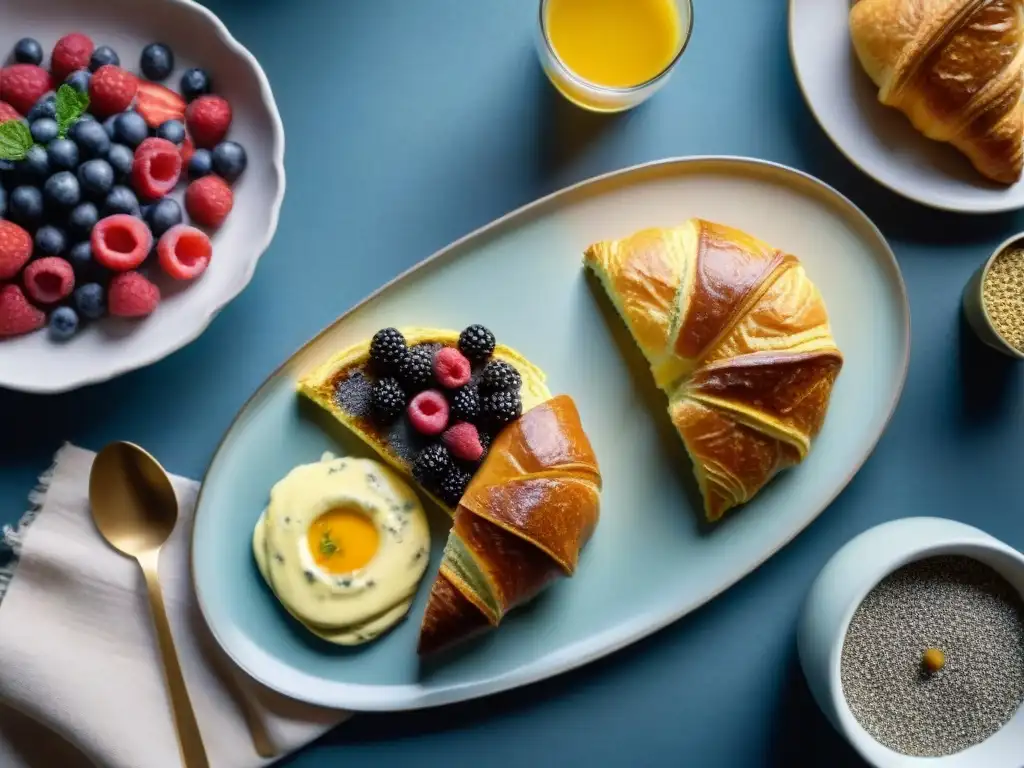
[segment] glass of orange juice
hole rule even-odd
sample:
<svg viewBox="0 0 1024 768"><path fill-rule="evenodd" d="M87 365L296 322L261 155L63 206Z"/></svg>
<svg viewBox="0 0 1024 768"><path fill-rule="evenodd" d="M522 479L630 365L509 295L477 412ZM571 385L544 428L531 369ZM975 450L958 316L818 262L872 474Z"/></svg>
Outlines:
<svg viewBox="0 0 1024 768"><path fill-rule="evenodd" d="M630 109L648 98L666 82L686 47L692 28L693 13L692 0L541 0L537 43L542 65L553 85L569 100L586 109L599 112L617 112Z"/></svg>

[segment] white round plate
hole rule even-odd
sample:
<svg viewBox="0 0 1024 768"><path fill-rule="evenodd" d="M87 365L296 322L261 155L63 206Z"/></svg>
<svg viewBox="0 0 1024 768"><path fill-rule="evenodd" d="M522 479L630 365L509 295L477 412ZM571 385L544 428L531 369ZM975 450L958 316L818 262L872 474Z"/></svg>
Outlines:
<svg viewBox="0 0 1024 768"><path fill-rule="evenodd" d="M902 113L877 102L877 89L861 66L852 47L848 25L851 0L790 0L789 43L797 80L812 112L825 132L848 159L865 173L898 194L934 208L967 213L994 213L1024 207L1024 181L1006 187L987 181L961 153L950 145L929 140L916 130Z"/></svg>
<svg viewBox="0 0 1024 768"><path fill-rule="evenodd" d="M137 73L141 49L149 42L161 41L173 48L177 67L164 84L176 90L181 73L190 66L201 66L212 74L215 91L229 100L234 114L229 137L245 146L249 163L244 176L234 185L235 209L213 237L214 255L208 271L192 284L174 285L169 279L160 283L164 298L154 315L138 322L107 319L91 325L65 344L53 343L44 330L22 337L0 341L0 387L40 393L56 393L103 381L156 362L198 338L219 311L248 285L258 261L274 236L285 188L283 126L266 77L255 58L234 39L214 14L189 0L35 0L0 0L0 56L6 58L19 38L29 36L38 39L47 53L44 65L49 65L49 52L60 36L76 30L88 34L97 45L110 44L118 53L125 68Z"/></svg>

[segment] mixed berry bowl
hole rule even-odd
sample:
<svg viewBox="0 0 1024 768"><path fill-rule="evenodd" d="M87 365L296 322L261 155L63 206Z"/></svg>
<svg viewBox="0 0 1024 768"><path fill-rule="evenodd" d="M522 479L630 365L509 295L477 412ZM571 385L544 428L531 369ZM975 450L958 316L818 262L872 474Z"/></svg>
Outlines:
<svg viewBox="0 0 1024 768"><path fill-rule="evenodd" d="M47 0L33 5L0 0L4 28L0 35L0 299L0 387L43 393L61 392L108 379L159 360L198 337L217 313L247 285L275 230L284 192L283 129L266 77L255 60L210 12L187 0L102 0L84 5L70 0Z"/></svg>

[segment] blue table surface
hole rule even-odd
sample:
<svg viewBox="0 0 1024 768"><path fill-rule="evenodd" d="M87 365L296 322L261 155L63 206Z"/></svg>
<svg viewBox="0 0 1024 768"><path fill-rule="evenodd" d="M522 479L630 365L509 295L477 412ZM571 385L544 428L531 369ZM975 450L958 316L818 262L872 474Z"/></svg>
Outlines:
<svg viewBox="0 0 1024 768"><path fill-rule="evenodd" d="M907 515L936 514L970 522L1023 549L1024 524L1018 496L1024 416L1021 370L979 346L960 320L960 293L970 274L1002 239L1024 227L1021 214L969 217L933 211L896 197L857 171L818 128L797 87L788 52L786 3L781 0L696 0L694 35L673 79L648 105L616 119L590 115L565 105L546 83L532 47L537 0L210 0L208 4L265 66L287 128L288 191L276 237L250 286L193 345L162 362L113 382L55 398L0 392L0 523L16 521L32 483L64 439L95 450L114 438L135 441L148 447L174 472L200 478L224 430L254 388L301 343L379 285L459 236L539 196L596 174L656 158L692 154L737 154L766 158L803 169L838 188L866 211L891 241L906 279L912 309L913 339L909 378L900 406L872 457L837 501L793 543L716 601L643 642L573 673L490 699L416 713L359 716L284 763L289 768L395 765L403 757L420 765L475 766L561 765L726 767L863 765L818 712L803 680L795 653L794 623L805 590L829 556L852 536L880 522Z"/></svg>

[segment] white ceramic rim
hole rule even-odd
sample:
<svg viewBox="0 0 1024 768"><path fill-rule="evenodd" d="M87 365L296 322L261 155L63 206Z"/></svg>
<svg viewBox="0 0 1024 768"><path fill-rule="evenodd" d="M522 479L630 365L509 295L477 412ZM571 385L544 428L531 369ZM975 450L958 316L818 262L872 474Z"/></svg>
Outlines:
<svg viewBox="0 0 1024 768"><path fill-rule="evenodd" d="M698 604L688 604L668 614L640 615L627 624L613 628L534 663L486 681L448 687L442 691L426 693L416 685L379 686L363 684L343 684L357 705L345 704L347 709L361 711L396 711L426 708L485 696L530 684L566 672L613 653L671 624L712 600L753 572L799 534L830 505L860 470L883 435L900 400L906 381L910 356L910 307L905 285L896 257L883 234L863 211L841 193L822 181L804 172L773 161L730 155L700 155L665 158L622 168L581 181L528 203L462 237L406 270L351 307L298 349L265 379L236 413L213 453L196 499L196 512L200 515L207 480L227 437L250 406L285 371L292 360L357 309L410 274L513 218L548 204L558 197L585 186L653 167L680 164L715 162L738 166L750 165L782 171L818 187L830 198L845 208L872 233L889 261L903 305L906 320L902 331L904 355L898 370L899 380L878 434L825 503L775 549L765 554L736 579L707 595ZM208 609L195 578L195 560L190 558L190 573L198 604L207 626L220 647L236 666L262 684L289 698L328 708L339 708L337 700L285 685L243 665L208 620ZM459 695L466 687L475 689L470 696ZM195 520L191 535L195 535Z"/></svg>
<svg viewBox="0 0 1024 768"><path fill-rule="evenodd" d="M930 557L959 554L977 559L966 553L972 550L984 550L1005 556L1018 563L1024 572L1024 554L974 526L943 518L903 518L940 520L945 524L954 523L960 530L961 538L954 538L952 532L948 532L916 549L891 558L875 578L869 579L866 587L859 590L844 614L837 633L838 638L829 653L830 696L840 732L861 758L872 765L876 764L862 747L868 742L890 753L894 760L909 760L914 765L939 765L944 758L962 754L962 752L942 757L925 757L904 755L890 749L876 739L857 721L845 699L841 678L841 656L848 628L856 610L874 587L901 567Z"/></svg>
<svg viewBox="0 0 1024 768"><path fill-rule="evenodd" d="M14 385L0 379L0 387L35 394L60 394L107 381L154 364L189 345L202 335L220 312L238 296L250 283L260 260L275 236L286 189L286 177L284 164L285 142L284 126L266 74L252 53L233 37L223 22L211 11L193 0L158 0L183 7L207 20L227 48L248 65L257 81L264 106L270 118L273 136L271 162L276 181L277 193L272 201L266 234L256 248L256 252L241 280L224 294L220 302L197 321L190 331L171 344L132 362L113 366L106 372L67 378L57 382L41 382Z"/></svg>
<svg viewBox="0 0 1024 768"><path fill-rule="evenodd" d="M788 0L788 16L787 33L791 64L797 83L805 102L822 131L845 158L862 173L895 194L933 209L963 214L982 215L1020 210L1024 205L1019 201L972 207L960 207L939 203L910 189L901 188L874 175L864 168L846 149L829 130L816 108L814 101L810 98L802 80L795 53L793 41L793 32L794 0ZM818 0L824 2L835 2L839 0ZM857 0L851 0L850 5Z"/></svg>

